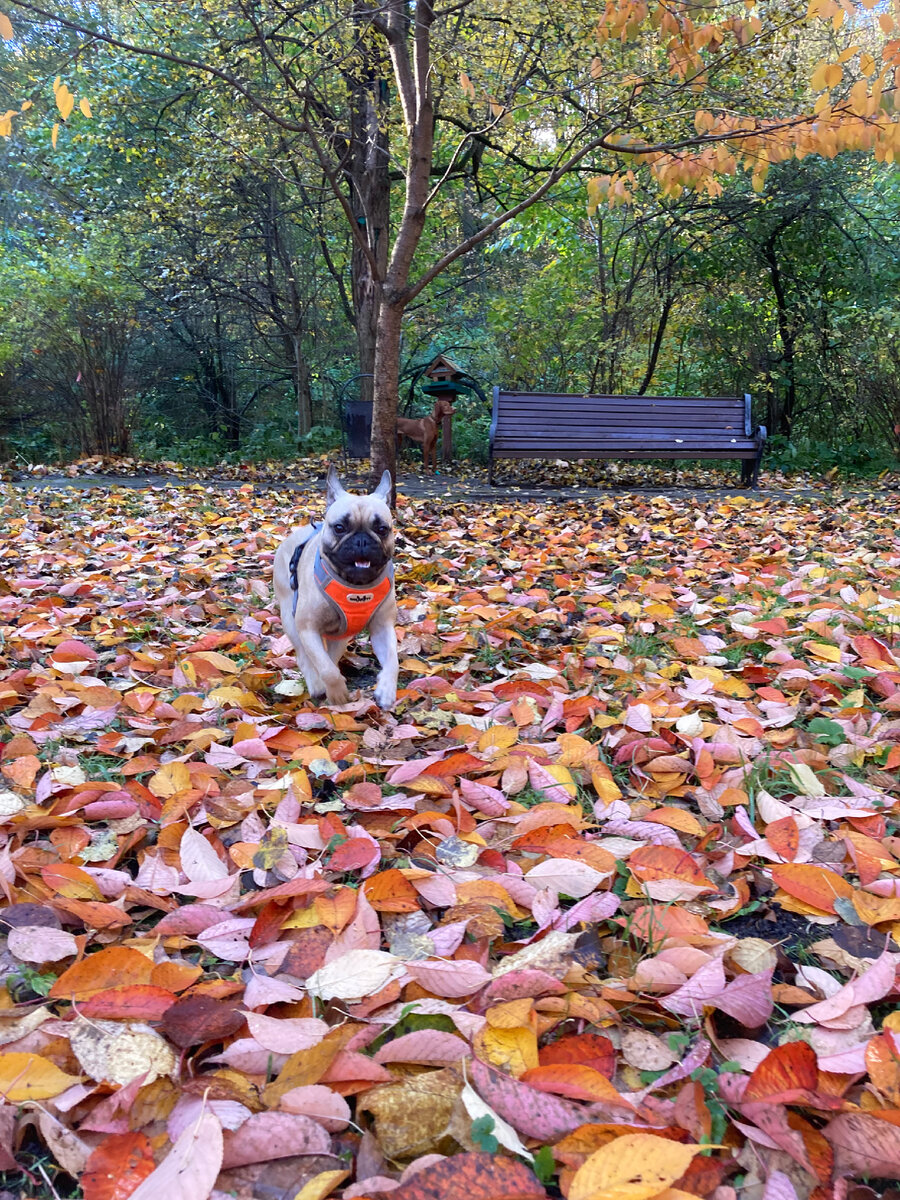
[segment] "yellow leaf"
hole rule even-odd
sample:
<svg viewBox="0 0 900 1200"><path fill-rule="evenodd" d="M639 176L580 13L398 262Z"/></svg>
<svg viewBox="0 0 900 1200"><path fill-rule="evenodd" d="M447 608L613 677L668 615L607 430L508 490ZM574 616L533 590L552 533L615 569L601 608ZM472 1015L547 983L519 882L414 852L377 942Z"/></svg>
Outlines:
<svg viewBox="0 0 900 1200"><path fill-rule="evenodd" d="M9 17L2 13L0 13L0 36L6 40L11 40L14 36L13 28Z"/></svg>
<svg viewBox="0 0 900 1200"><path fill-rule="evenodd" d="M546 765L543 769L557 781L571 797L575 798L577 795L577 788L571 773L566 767L558 764Z"/></svg>
<svg viewBox="0 0 900 1200"><path fill-rule="evenodd" d="M491 748L508 749L518 741L518 731L508 726L494 725L485 731L478 740L477 747L480 752Z"/></svg>
<svg viewBox="0 0 900 1200"><path fill-rule="evenodd" d="M240 673L240 666L231 659L224 655L215 651L198 651L191 656L195 659L199 659L206 662L223 673L228 674Z"/></svg>
<svg viewBox="0 0 900 1200"><path fill-rule="evenodd" d="M55 148L57 144L58 134L60 128L59 123L55 123L52 128L51 135L51 142L53 147Z"/></svg>
<svg viewBox="0 0 900 1200"><path fill-rule="evenodd" d="M295 1196L293 1200L323 1200L335 1190L350 1174L349 1170L343 1169L335 1169L321 1172L307 1182Z"/></svg>
<svg viewBox="0 0 900 1200"><path fill-rule="evenodd" d="M834 88L840 83L843 77L843 68L837 63L832 63L825 68L824 75L825 83L828 88Z"/></svg>
<svg viewBox="0 0 900 1200"><path fill-rule="evenodd" d="M811 77L811 86L814 91L822 91L826 89L825 74L828 64L825 60L821 60L815 68Z"/></svg>
<svg viewBox="0 0 900 1200"><path fill-rule="evenodd" d="M562 751L557 765L580 767L597 761L599 754L598 746L579 735L572 733L563 733L557 739Z"/></svg>
<svg viewBox="0 0 900 1200"><path fill-rule="evenodd" d="M87 118L92 118L92 112L90 104L86 98L82 98L79 102L79 108L82 114Z"/></svg>
<svg viewBox="0 0 900 1200"><path fill-rule="evenodd" d="M51 1061L36 1054L14 1052L0 1055L0 1090L7 1102L18 1103L55 1097L80 1080L81 1076L72 1076L62 1071Z"/></svg>
<svg viewBox="0 0 900 1200"><path fill-rule="evenodd" d="M187 767L184 763L175 761L164 765L150 779L148 783L149 790L157 797L167 799L179 793L189 789L191 785L190 774Z"/></svg>
<svg viewBox="0 0 900 1200"><path fill-rule="evenodd" d="M838 646L820 642L810 641L804 643L804 647L814 658L829 662L840 663L841 659L841 652Z"/></svg>
<svg viewBox="0 0 900 1200"><path fill-rule="evenodd" d="M599 768L591 771L591 783L600 798L604 803L608 804L622 796L622 792L613 779L605 774Z"/></svg>
<svg viewBox="0 0 900 1200"><path fill-rule="evenodd" d="M533 1029L521 1026L513 1028L499 1028L485 1027L475 1039L485 1059L496 1066L509 1070L513 1077L518 1077L527 1070L537 1067L539 1062L536 1034Z"/></svg>
<svg viewBox="0 0 900 1200"><path fill-rule="evenodd" d="M66 120L71 113L74 106L74 97L66 85L62 85L56 92L56 100L57 106L64 120Z"/></svg>
<svg viewBox="0 0 900 1200"><path fill-rule="evenodd" d="M575 1173L568 1192L568 1200L647 1200L657 1196L683 1175L692 1161L696 1147L688 1144L681 1144L649 1134L624 1134L593 1153Z"/></svg>
<svg viewBox="0 0 900 1200"><path fill-rule="evenodd" d="M460 85L465 95L471 99L475 99L476 92L473 84L470 78L465 72L461 72L459 76Z"/></svg>

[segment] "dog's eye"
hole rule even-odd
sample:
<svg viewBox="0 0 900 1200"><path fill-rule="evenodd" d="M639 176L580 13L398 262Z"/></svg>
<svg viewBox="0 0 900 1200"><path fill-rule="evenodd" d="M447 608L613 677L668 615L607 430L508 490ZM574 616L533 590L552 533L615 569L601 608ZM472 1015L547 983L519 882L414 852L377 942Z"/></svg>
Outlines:
<svg viewBox="0 0 900 1200"><path fill-rule="evenodd" d="M333 529L336 534L341 535L345 533L347 527L344 522L338 522L333 525Z"/></svg>
<svg viewBox="0 0 900 1200"><path fill-rule="evenodd" d="M373 523L373 529L378 536L384 536L389 530L389 526L382 521L379 520Z"/></svg>

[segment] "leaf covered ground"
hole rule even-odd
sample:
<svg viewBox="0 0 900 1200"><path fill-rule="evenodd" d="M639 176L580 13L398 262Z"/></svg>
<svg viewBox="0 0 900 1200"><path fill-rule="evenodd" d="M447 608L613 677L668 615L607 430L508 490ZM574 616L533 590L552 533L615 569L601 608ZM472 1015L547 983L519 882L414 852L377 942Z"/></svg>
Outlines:
<svg viewBox="0 0 900 1200"><path fill-rule="evenodd" d="M0 887L3 891L0 1019L0 1169L23 1196L77 1179L87 1200L243 1198L469 1200L566 1196L570 1200L866 1199L888 1194L900 1171L900 836L900 537L896 494L883 490L837 501L616 495L577 503L400 503L401 702L389 717L371 703L372 662L362 643L347 668L359 695L345 710L316 709L305 696L270 599L273 550L291 524L322 513L317 483L306 506L285 492L187 487L142 491L0 492Z"/></svg>

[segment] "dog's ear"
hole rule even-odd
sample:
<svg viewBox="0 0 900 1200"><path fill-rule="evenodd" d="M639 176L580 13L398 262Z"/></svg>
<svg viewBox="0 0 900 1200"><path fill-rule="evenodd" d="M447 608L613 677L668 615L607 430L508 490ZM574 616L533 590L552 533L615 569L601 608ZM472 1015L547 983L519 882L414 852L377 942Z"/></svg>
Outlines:
<svg viewBox="0 0 900 1200"><path fill-rule="evenodd" d="M330 465L326 477L326 503L328 507L347 494L340 482L334 465Z"/></svg>
<svg viewBox="0 0 900 1200"><path fill-rule="evenodd" d="M389 504L392 487L392 478L389 470L385 470L378 485L372 494Z"/></svg>

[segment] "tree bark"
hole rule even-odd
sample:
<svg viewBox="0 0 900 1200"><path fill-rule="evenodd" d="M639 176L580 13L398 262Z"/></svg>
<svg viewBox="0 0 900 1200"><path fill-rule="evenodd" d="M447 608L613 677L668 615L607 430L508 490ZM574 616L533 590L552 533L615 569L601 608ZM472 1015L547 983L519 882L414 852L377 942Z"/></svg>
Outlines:
<svg viewBox="0 0 900 1200"><path fill-rule="evenodd" d="M292 373L297 409L297 434L298 440L306 436L312 428L312 400L310 384L310 369L302 347L302 336L298 333L294 333L290 340L292 359Z"/></svg>
<svg viewBox="0 0 900 1200"><path fill-rule="evenodd" d="M360 378L360 399L373 400L378 321L382 295L382 286L388 262L390 208L389 148L387 132L381 121L381 92L388 86L382 78L381 63L374 63L369 57L359 69L364 78L354 80L351 85L351 141L348 180L353 214L371 253L367 256L358 243L354 241L351 260L352 297L355 318Z"/></svg>
<svg viewBox="0 0 900 1200"><path fill-rule="evenodd" d="M796 339L786 291L780 269L773 235L764 246L764 258L768 266L772 286L776 301L778 328L781 341L784 372L787 382L785 394L776 414L771 414L769 418L775 417L772 428L774 432L790 438L797 395L795 354Z"/></svg>
<svg viewBox="0 0 900 1200"><path fill-rule="evenodd" d="M386 302L381 305L378 322L374 377L374 390L373 421L370 447L373 485L377 482L384 470L388 470L396 484L396 452L400 354L404 305L402 301L391 304ZM392 503L396 497L392 493Z"/></svg>

